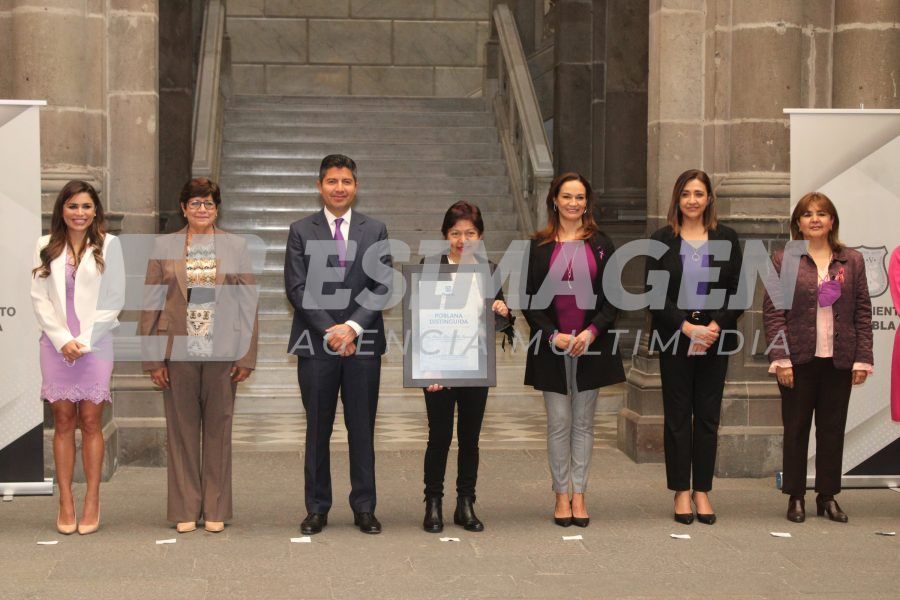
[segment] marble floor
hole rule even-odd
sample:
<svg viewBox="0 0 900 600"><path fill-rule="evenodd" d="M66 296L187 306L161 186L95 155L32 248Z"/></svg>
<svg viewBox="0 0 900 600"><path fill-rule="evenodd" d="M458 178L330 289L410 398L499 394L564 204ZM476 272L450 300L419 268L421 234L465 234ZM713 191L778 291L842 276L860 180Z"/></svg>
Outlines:
<svg viewBox="0 0 900 600"><path fill-rule="evenodd" d="M243 414L235 416L232 436L234 452L257 452L302 450L307 420L303 414L263 415ZM546 416L544 412L486 412L479 444L481 449L541 449L546 447ZM427 440L427 418L424 412L405 413L380 413L376 421L375 443L378 450L423 448ZM597 413L595 420L595 448L616 448L616 413ZM342 417L338 414L331 443L346 444L347 436Z"/></svg>

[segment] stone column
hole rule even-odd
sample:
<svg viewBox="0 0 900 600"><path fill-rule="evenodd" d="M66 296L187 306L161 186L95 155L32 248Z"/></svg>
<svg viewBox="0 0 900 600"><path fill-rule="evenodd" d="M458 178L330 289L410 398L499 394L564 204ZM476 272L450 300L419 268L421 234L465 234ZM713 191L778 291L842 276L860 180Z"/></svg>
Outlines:
<svg viewBox="0 0 900 600"><path fill-rule="evenodd" d="M157 232L159 221L158 193L159 185L159 16L157 0L109 0L106 34L108 63L106 100L109 113L107 130L108 150L108 185L110 201L124 216L124 230L130 234L151 234ZM138 362L118 362L114 371L113 382L113 399L114 421L117 433L117 457L124 463L164 465L164 421L158 393L153 389ZM119 319L131 327L137 312L125 312Z"/></svg>
<svg viewBox="0 0 900 600"><path fill-rule="evenodd" d="M108 91L106 98L109 116L106 134L109 154L108 196L113 207L125 215L125 229L130 233L155 233L158 226L157 185L159 152L158 141L159 137L158 0L110 0L106 31L108 59L107 72Z"/></svg>
<svg viewBox="0 0 900 600"><path fill-rule="evenodd" d="M900 13L900 0L836 0L834 4L834 45L833 108L859 108L861 104L866 108L900 108L900 96L898 90L900 55L900 30L896 24Z"/></svg>
<svg viewBox="0 0 900 600"><path fill-rule="evenodd" d="M664 224L673 182L679 173L689 167L703 165L704 109L706 82L703 76L706 60L705 46L707 25L706 1L653 0L649 7L648 110L647 184L646 213L648 234ZM648 354L645 339L641 351L633 357L629 373L626 399L618 420L618 447L637 462L658 462L663 460L663 409L657 357ZM650 320L645 317L645 330Z"/></svg>
<svg viewBox="0 0 900 600"><path fill-rule="evenodd" d="M101 3L78 0L57 0L51 3L37 0L7 0L6 26L9 31L9 49L0 81L7 79L6 88L11 98L47 100L48 105L41 110L42 189L45 226L49 226L49 213L58 192L69 179L85 179L100 190L104 189L102 174L105 155L103 128L105 119L103 96L103 17Z"/></svg>
<svg viewBox="0 0 900 600"><path fill-rule="evenodd" d="M831 1L737 3L724 0L658 0L651 5L650 36L648 199L648 231L664 224L675 176L687 168L702 168L714 177L720 221L736 229L743 240L761 240L769 249L786 239L789 196L789 131L784 108L829 105ZM780 397L774 381L768 376L760 309L762 287L758 286L755 302L738 323L745 340L742 351L731 357L723 401L717 472L721 476L768 476L781 467ZM662 461L662 402L656 357L648 355L645 344L630 373L628 398L619 418L619 447L638 461ZM758 331L761 341L754 346Z"/></svg>
<svg viewBox="0 0 900 600"><path fill-rule="evenodd" d="M594 145L594 139L603 139L605 100L603 85L605 74L605 37L606 3L587 0L559 0L555 7L557 23L555 42L554 120L553 137L553 158L556 172L577 171L593 181L593 167L597 160L595 152L602 156L602 145Z"/></svg>
<svg viewBox="0 0 900 600"><path fill-rule="evenodd" d="M163 175L159 179L159 211L167 231L172 231L184 225L180 215L178 196L183 185L191 176L193 96L193 74L195 62L193 44L193 6L197 2L161 2L160 7L159 24L159 172Z"/></svg>

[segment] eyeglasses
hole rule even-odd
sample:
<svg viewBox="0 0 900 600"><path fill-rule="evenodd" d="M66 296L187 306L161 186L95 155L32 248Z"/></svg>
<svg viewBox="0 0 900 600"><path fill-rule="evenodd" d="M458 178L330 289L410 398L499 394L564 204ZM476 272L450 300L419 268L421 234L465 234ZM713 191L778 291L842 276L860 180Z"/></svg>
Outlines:
<svg viewBox="0 0 900 600"><path fill-rule="evenodd" d="M195 200L187 203L188 207L193 210L198 210L203 207L210 211L216 208L215 202L211 201L202 201Z"/></svg>

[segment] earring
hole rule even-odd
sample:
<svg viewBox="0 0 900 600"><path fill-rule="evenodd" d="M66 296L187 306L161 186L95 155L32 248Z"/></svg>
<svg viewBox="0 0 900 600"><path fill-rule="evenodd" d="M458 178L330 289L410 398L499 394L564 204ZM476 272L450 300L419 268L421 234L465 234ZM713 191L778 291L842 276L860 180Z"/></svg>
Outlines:
<svg viewBox="0 0 900 600"><path fill-rule="evenodd" d="M553 206L553 210L554 212L558 212L558 207L554 202Z"/></svg>

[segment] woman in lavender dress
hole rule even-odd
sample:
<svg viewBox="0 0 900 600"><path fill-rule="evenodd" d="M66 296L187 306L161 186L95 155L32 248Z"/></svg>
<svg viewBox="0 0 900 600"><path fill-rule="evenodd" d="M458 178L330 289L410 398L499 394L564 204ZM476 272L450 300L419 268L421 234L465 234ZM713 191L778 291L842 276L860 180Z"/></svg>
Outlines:
<svg viewBox="0 0 900 600"><path fill-rule="evenodd" d="M50 234L39 238L35 254L31 294L36 318L43 331L40 341L40 362L42 373L41 398L51 404L54 418L54 437L53 446L59 492L58 532L88 534L98 530L100 517L99 488L104 450L102 423L104 403L110 401L110 377L113 365L111 331L118 323L117 318L124 296L124 276L122 255L118 240L104 231L103 209L96 191L89 183L73 180L64 186L56 199L51 220ZM77 524L74 498L71 485L76 455L75 436L76 425L82 430L82 457L87 487L81 519Z"/></svg>

